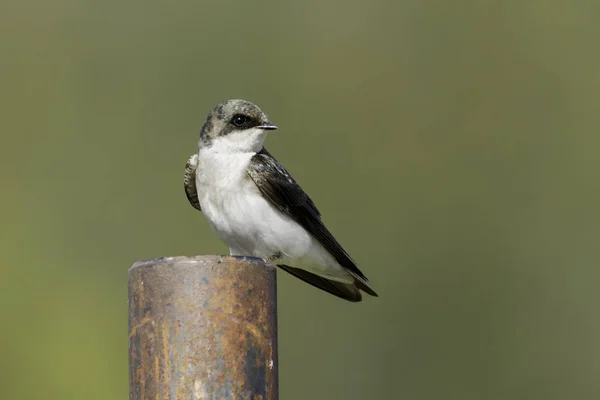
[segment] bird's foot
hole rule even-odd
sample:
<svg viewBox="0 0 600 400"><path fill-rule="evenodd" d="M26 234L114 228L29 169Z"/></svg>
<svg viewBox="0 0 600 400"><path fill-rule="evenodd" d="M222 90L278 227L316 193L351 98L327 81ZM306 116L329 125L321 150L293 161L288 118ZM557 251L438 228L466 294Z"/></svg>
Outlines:
<svg viewBox="0 0 600 400"><path fill-rule="evenodd" d="M281 252L277 252L266 259L264 260L269 263L273 263L278 260L282 258L282 254Z"/></svg>

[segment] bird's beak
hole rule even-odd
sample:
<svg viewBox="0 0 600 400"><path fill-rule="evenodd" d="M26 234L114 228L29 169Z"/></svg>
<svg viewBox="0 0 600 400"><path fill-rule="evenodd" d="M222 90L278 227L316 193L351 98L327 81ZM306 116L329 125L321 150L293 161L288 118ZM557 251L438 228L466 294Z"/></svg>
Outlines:
<svg viewBox="0 0 600 400"><path fill-rule="evenodd" d="M257 128L265 130L274 130L278 129L278 127L270 123L268 123L258 126L257 127Z"/></svg>

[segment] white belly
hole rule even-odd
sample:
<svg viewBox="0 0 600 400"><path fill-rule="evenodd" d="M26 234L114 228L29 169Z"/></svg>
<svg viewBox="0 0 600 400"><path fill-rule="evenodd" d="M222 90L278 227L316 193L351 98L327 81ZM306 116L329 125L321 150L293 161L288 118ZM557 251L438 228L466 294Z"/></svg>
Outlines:
<svg viewBox="0 0 600 400"><path fill-rule="evenodd" d="M203 212L209 223L221 240L229 246L232 255L243 255L267 258L279 253L284 257L279 263L309 270L320 275L344 281L351 279L349 275L321 245L305 230L290 217L276 209L269 201L263 197L254 183L246 174L246 167L254 153L220 154L216 155L200 151L196 180L199 201Z"/></svg>

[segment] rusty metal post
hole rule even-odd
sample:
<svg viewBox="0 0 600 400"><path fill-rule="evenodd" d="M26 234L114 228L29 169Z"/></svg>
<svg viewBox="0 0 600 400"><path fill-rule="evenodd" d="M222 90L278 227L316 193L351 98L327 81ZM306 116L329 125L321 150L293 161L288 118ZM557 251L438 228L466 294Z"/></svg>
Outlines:
<svg viewBox="0 0 600 400"><path fill-rule="evenodd" d="M277 323L276 310L276 270L259 259L217 256L200 256L196 257L173 257L136 262L129 271L129 340L130 400L228 399L276 400L278 396Z"/></svg>

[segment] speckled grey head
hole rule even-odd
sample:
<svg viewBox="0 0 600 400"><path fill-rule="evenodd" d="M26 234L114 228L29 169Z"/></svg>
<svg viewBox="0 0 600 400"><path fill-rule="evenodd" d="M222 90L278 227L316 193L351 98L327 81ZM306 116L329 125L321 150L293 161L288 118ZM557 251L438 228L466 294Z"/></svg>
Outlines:
<svg viewBox="0 0 600 400"><path fill-rule="evenodd" d="M199 147L210 147L220 138L227 136L238 142L243 141L247 141L247 136L258 135L264 139L265 131L274 130L278 128L270 122L267 116L259 107L252 103L244 100L235 99L225 101L225 102L214 107L208 115L206 121L201 129Z"/></svg>

